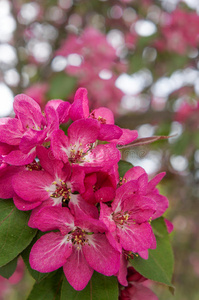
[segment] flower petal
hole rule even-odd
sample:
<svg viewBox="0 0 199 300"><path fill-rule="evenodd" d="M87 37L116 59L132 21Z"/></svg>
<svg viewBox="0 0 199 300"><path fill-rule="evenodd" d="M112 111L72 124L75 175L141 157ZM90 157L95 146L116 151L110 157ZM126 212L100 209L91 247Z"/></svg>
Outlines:
<svg viewBox="0 0 199 300"><path fill-rule="evenodd" d="M120 265L120 253L113 248L108 241L105 235L103 234L98 233L88 236L87 236L90 245L87 244L83 246L83 252L88 263L94 270L107 276L110 276L114 275L118 272Z"/></svg>
<svg viewBox="0 0 199 300"><path fill-rule="evenodd" d="M30 201L43 201L49 198L49 192L46 190L53 181L53 179L47 172L43 171L36 171L32 170L34 171L24 171L20 173L13 177L13 185L14 189L18 196L25 200Z"/></svg>
<svg viewBox="0 0 199 300"><path fill-rule="evenodd" d="M26 201L22 199L16 194L13 197L13 201L15 205L19 210L26 211L31 210L39 206L42 202L37 201L33 202Z"/></svg>
<svg viewBox="0 0 199 300"><path fill-rule="evenodd" d="M129 226L118 227L117 230L118 234L120 237L120 242L122 246L125 250L134 252L135 253L148 249L151 247L153 240L153 236L152 238L153 233L151 227L148 223L144 223L140 224L136 224Z"/></svg>
<svg viewBox="0 0 199 300"><path fill-rule="evenodd" d="M63 267L63 268L66 278L72 287L76 290L83 290L86 286L91 278L94 270L90 267L88 263L84 257L84 255L81 249L79 250L74 249L73 253L71 255L67 260Z"/></svg>
<svg viewBox="0 0 199 300"><path fill-rule="evenodd" d="M35 215L34 220L34 226L40 230L45 232L46 231L54 230L59 229L63 235L68 233L69 232L74 229L74 218L67 207L44 207Z"/></svg>
<svg viewBox="0 0 199 300"><path fill-rule="evenodd" d="M84 118L88 118L89 114L89 105L87 95L87 90L84 88L79 88L76 93L74 99L74 101L71 106L70 111L70 117L73 121Z"/></svg>
<svg viewBox="0 0 199 300"><path fill-rule="evenodd" d="M56 232L52 232L44 235L34 244L30 253L30 255L29 259L31 268L43 273L51 272L63 266L65 263L68 257L71 255L72 251L72 247L71 243L66 241L66 237L63 237L60 233Z"/></svg>
<svg viewBox="0 0 199 300"><path fill-rule="evenodd" d="M44 118L41 112L41 109L38 103L28 96L24 94L18 94L14 99L13 107L16 115L20 120L22 124L24 129L26 129L28 127L32 128L34 127L36 128L40 127L42 123Z"/></svg>

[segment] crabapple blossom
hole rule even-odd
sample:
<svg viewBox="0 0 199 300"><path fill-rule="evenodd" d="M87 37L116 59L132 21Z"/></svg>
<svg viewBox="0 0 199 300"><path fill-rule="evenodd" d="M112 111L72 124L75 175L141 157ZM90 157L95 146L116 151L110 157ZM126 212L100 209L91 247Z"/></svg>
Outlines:
<svg viewBox="0 0 199 300"><path fill-rule="evenodd" d="M43 235L34 245L30 254L30 263L33 269L35 269L41 272L50 272L56 270L62 266L66 277L70 284L77 290L81 290L86 286L92 275L94 270L108 276L114 275L119 270L119 254L109 243L104 233L107 228L100 221L90 218L75 219L68 208L55 207L57 208L48 207L40 210L35 218L35 223L40 230L45 231L58 229L61 232L53 232Z"/></svg>
<svg viewBox="0 0 199 300"><path fill-rule="evenodd" d="M31 211L28 226L46 233L35 242L30 253L30 264L33 269L43 273L52 272L62 267L67 280L74 289L81 290L85 288L92 276L94 270L106 276L117 276L118 282L127 288L121 292L121 298L128 294L145 295L146 290L138 284L128 283L127 269L129 261L136 254L148 260L148 249L156 249L156 239L151 226L151 221L162 216L168 206L168 199L160 194L156 187L166 173L160 173L149 181L148 176L142 167L132 167L123 177L119 178L118 166L121 156L119 149L135 141L138 135L136 130L123 129L115 125L112 111L104 106L90 111L86 88L79 88L75 95L74 101L70 103L59 99L50 100L46 105L43 114L37 102L25 95L15 96L14 105L15 118L3 118L0 122L0 196L5 199L12 197L15 205L21 211ZM172 226L167 219L166 223L168 231L172 231Z"/></svg>

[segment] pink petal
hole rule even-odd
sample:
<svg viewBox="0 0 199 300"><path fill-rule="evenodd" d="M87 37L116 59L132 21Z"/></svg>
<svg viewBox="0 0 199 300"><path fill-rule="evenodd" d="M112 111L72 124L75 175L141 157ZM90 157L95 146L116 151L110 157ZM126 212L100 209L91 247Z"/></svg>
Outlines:
<svg viewBox="0 0 199 300"><path fill-rule="evenodd" d="M119 239L116 233L116 231L112 232L108 231L110 232L106 232L106 235L107 239L113 248L119 252L120 252L121 255L122 252L122 247L119 241Z"/></svg>
<svg viewBox="0 0 199 300"><path fill-rule="evenodd" d="M24 153L20 150L15 150L9 153L4 159L5 162L12 165L19 166L28 165L26 164L32 163L36 156L36 150L34 147L30 152L26 154Z"/></svg>
<svg viewBox="0 0 199 300"><path fill-rule="evenodd" d="M65 263L68 257L71 255L72 251L72 247L71 243L66 241L66 237L63 237L60 233L56 232L52 232L44 235L34 244L30 253L29 261L30 261L31 268L43 273L50 272L51 272L63 266Z"/></svg>
<svg viewBox="0 0 199 300"><path fill-rule="evenodd" d="M97 139L103 141L110 141L114 139L119 139L122 134L122 129L115 125L105 124L101 124L100 129L99 135Z"/></svg>
<svg viewBox="0 0 199 300"><path fill-rule="evenodd" d="M89 216L82 216L82 218L79 218L75 220L75 225L78 227L83 228L86 232L103 233L108 230L105 224L99 220L97 219L92 218Z"/></svg>
<svg viewBox="0 0 199 300"><path fill-rule="evenodd" d="M153 216L156 211L157 207L157 206L156 202L149 197L148 197L136 195L134 196L133 196L129 199L128 200L123 202L123 211L130 211L130 215L131 219L135 220L135 222L139 223L139 224L147 221Z"/></svg>
<svg viewBox="0 0 199 300"><path fill-rule="evenodd" d="M116 274L118 272L120 265L120 256L119 252L114 249L110 244L107 239L105 235L99 233L88 236L90 245L86 244L83 247L83 252L88 263L94 270L107 276L111 276Z"/></svg>
<svg viewBox="0 0 199 300"><path fill-rule="evenodd" d="M30 129L23 135L23 136L21 140L19 145L19 149L24 153L28 153L33 151L31 150L39 144L42 144L44 142L46 135L44 131L37 131Z"/></svg>
<svg viewBox="0 0 199 300"><path fill-rule="evenodd" d="M76 194L72 194L70 195L71 197L69 203L69 207L73 215L75 215L76 218L80 218L83 216L89 216L93 218L98 218L98 210L96 206L92 205L91 205L84 200L81 196L82 195Z"/></svg>
<svg viewBox="0 0 199 300"><path fill-rule="evenodd" d="M75 96L74 101L71 106L70 111L70 117L73 121L84 118L88 118L89 114L89 107L87 95L87 90L84 88L79 88L76 93Z"/></svg>
<svg viewBox="0 0 199 300"><path fill-rule="evenodd" d="M16 194L13 197L13 201L15 205L19 210L26 211L31 210L39 206L42 202L37 201L33 202L29 202L22 199Z"/></svg>
<svg viewBox="0 0 199 300"><path fill-rule="evenodd" d="M46 148L42 146L37 146L36 152L37 150L37 156L39 159L41 165L45 171L46 171L54 177L55 177L55 175L60 173L60 171L63 167L63 162L59 160L55 159L55 158L51 150Z"/></svg>
<svg viewBox="0 0 199 300"><path fill-rule="evenodd" d="M46 104L45 108L49 107L53 107L56 111L57 109L62 102L65 102L63 100L59 99L54 99L49 101L46 103Z"/></svg>
<svg viewBox="0 0 199 300"><path fill-rule="evenodd" d="M51 137L51 150L55 158L58 159L62 160L66 163L68 161L68 157L65 150L66 149L68 148L69 144L68 138L62 130L58 130L54 131Z"/></svg>
<svg viewBox="0 0 199 300"><path fill-rule="evenodd" d="M0 170L0 198L6 199L11 198L12 198L14 194L14 190L12 184L12 179L14 175L15 175L23 169L23 167L7 166L5 168Z"/></svg>
<svg viewBox="0 0 199 300"><path fill-rule="evenodd" d="M8 154L15 149L15 146L11 145L9 145L5 143L0 142L0 155L7 155Z"/></svg>
<svg viewBox="0 0 199 300"><path fill-rule="evenodd" d="M158 300L158 297L148 288L144 286L140 283L135 283L133 284L132 284L128 287L125 289L121 291L121 295L120 298L121 300L125 299L142 300Z"/></svg>
<svg viewBox="0 0 199 300"><path fill-rule="evenodd" d="M113 222L112 215L113 211L111 207L109 207L105 204L104 203L100 203L100 219L99 217L100 221L101 221L105 224L110 232L112 232L116 230L116 226L114 220Z"/></svg>
<svg viewBox="0 0 199 300"><path fill-rule="evenodd" d="M69 232L74 229L74 218L67 207L44 207L35 215L34 220L34 226L35 226L40 230L45 232L46 231L54 230L59 229L63 235L68 233Z"/></svg>
<svg viewBox="0 0 199 300"><path fill-rule="evenodd" d="M71 104L68 102L58 99L54 99L49 101L48 101L46 105L45 110L46 111L48 107L50 107L54 108L55 111L57 111L59 118L59 123L66 123L68 121L69 117L69 112Z"/></svg>
<svg viewBox="0 0 199 300"><path fill-rule="evenodd" d="M126 259L124 254L122 253L120 256L120 268L117 275L118 280L121 285L126 286L128 285L128 282L126 276L127 278L127 265L128 263L127 259Z"/></svg>
<svg viewBox="0 0 199 300"><path fill-rule="evenodd" d="M123 133L120 138L112 140L111 142L114 142L118 144L119 145L125 145L130 143L135 140L138 136L138 132L136 130L122 129Z"/></svg>
<svg viewBox="0 0 199 300"><path fill-rule="evenodd" d="M88 153L85 157L85 162L81 164L83 166L86 173L103 170L101 171L108 171L116 164L117 164L120 159L121 155L120 151L112 144L106 144L104 145L98 145L97 147L90 151Z"/></svg>
<svg viewBox="0 0 199 300"><path fill-rule="evenodd" d="M148 259L149 255L149 254L148 250L143 250L145 251L140 251L137 253L141 256L140 257L146 260Z"/></svg>
<svg viewBox="0 0 199 300"><path fill-rule="evenodd" d="M83 290L86 286L91 278L93 273L93 269L90 267L88 263L84 257L84 255L81 249L79 250L74 249L73 253L71 255L67 260L63 267L63 268L66 278L72 287L76 290Z"/></svg>
<svg viewBox="0 0 199 300"><path fill-rule="evenodd" d="M146 174L145 170L141 167L138 166L134 167L127 171L124 176L125 181L124 182L133 180L137 180L141 175Z"/></svg>
<svg viewBox="0 0 199 300"><path fill-rule="evenodd" d="M147 194L147 197L151 198L152 200L156 202L157 206L157 207L156 211L152 217L152 219L155 219L163 215L163 214L167 209L169 205L168 199L164 196L154 192L155 193Z"/></svg>
<svg viewBox="0 0 199 300"><path fill-rule="evenodd" d="M112 203L112 207L113 211L118 212L116 211L121 211L122 207L124 201L128 201L128 199L131 199L137 191L137 182L135 181L132 181L128 182L119 187L116 191L116 196L113 202Z"/></svg>
<svg viewBox="0 0 199 300"><path fill-rule="evenodd" d="M102 187L102 188L96 191L95 193L96 201L99 202L101 201L104 202L112 201L114 199L115 195L115 189L111 187Z"/></svg>
<svg viewBox="0 0 199 300"><path fill-rule="evenodd" d="M174 226L169 220L165 219L164 219L167 229L167 230L169 234L174 230Z"/></svg>
<svg viewBox="0 0 199 300"><path fill-rule="evenodd" d="M27 126L31 128L36 127L34 128L40 127L42 123L44 118L41 112L41 109L38 103L28 96L24 94L20 94L15 97L13 105L14 111L16 115L20 120L23 125L24 130L25 128L26 130Z"/></svg>
<svg viewBox="0 0 199 300"><path fill-rule="evenodd" d="M118 234L120 237L120 242L122 246L125 250L134 252L135 253L148 249L149 249L152 243L152 231L151 226L147 223L143 223L139 225L137 224L129 226L127 225L122 228L118 226L117 232L118 230Z"/></svg>
<svg viewBox="0 0 199 300"><path fill-rule="evenodd" d="M41 203L41 204L32 210L28 223L28 226L32 228L36 228L36 225L34 221L37 214L41 209L45 207L50 207L48 206L52 207L53 206L53 202L52 198L48 198L48 199L42 202Z"/></svg>
<svg viewBox="0 0 199 300"><path fill-rule="evenodd" d="M147 191L149 193L154 190L156 186L162 179L165 175L167 173L163 172L161 173L160 173L153 178L153 179L149 181Z"/></svg>
<svg viewBox="0 0 199 300"><path fill-rule="evenodd" d="M110 124L113 125L114 123L114 117L113 112L109 109L105 107L100 107L100 108L93 110L91 114L92 115L97 119L100 117L104 119L105 119L106 123L106 124Z"/></svg>
<svg viewBox="0 0 199 300"><path fill-rule="evenodd" d="M59 129L59 117L57 112L54 108L49 106L45 108L46 119L47 121L47 126L44 130L45 133L47 137L46 140L50 140L51 135L54 131Z"/></svg>
<svg viewBox="0 0 199 300"><path fill-rule="evenodd" d="M140 194L141 194L145 195L147 190L148 182L148 176L145 172L145 174L142 174L137 180L138 187L139 193Z"/></svg>
<svg viewBox="0 0 199 300"><path fill-rule="evenodd" d="M43 171L36 171L32 170L34 171L24 171L20 173L13 177L13 187L18 196L25 200L30 201L43 201L49 198L49 192L47 192L48 187L50 186L53 181L53 179L47 172Z"/></svg>
<svg viewBox="0 0 199 300"><path fill-rule="evenodd" d="M70 110L71 106L71 104L69 102L63 101L58 107L57 111L59 116L59 123L64 123L68 122L70 116L69 115Z"/></svg>
<svg viewBox="0 0 199 300"><path fill-rule="evenodd" d="M68 136L71 144L73 145L81 143L83 149L87 144L91 143L94 143L96 140L98 136L99 132L99 125L97 121L92 119L80 119L82 120L78 120L72 123L68 129Z"/></svg>
<svg viewBox="0 0 199 300"><path fill-rule="evenodd" d="M72 193L76 191L80 193L84 193L85 189L84 183L85 173L81 168L72 168L72 175L70 179Z"/></svg>
<svg viewBox="0 0 199 300"><path fill-rule="evenodd" d="M21 139L23 135L23 129L20 120L19 120L16 118L2 118L0 121L0 142L2 142L11 145L19 145Z"/></svg>

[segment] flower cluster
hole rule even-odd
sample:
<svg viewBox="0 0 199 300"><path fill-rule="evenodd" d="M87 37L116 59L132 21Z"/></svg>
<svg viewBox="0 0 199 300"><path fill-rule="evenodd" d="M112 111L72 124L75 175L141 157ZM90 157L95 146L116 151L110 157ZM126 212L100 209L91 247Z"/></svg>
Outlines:
<svg viewBox="0 0 199 300"><path fill-rule="evenodd" d="M199 22L199 17L197 13L193 12L189 12L180 9L176 9L176 10L169 14L164 14L164 21L160 29L161 30L162 38L157 41L156 45L159 51L160 50L168 49L168 51L175 52L181 55L185 54L189 48L197 48L199 41L199 32L198 28ZM189 24L189 26L186 25Z"/></svg>
<svg viewBox="0 0 199 300"><path fill-rule="evenodd" d="M34 245L30 254L30 264L32 268L40 272L51 272L63 266L64 273L69 283L77 290L83 290L91 278L94 270L107 276L115 275L123 286L128 286L127 275L128 258L138 254L144 259L148 259L148 249L156 249L156 241L150 222L164 213L168 206L168 199L160 194L156 186L166 173L161 173L149 181L147 174L142 167L134 167L127 171L123 178L119 178L118 165L121 156L117 145L127 145L137 138L137 131L120 128L114 124L113 114L109 109L101 107L90 112L88 103L87 92L84 88L80 88L76 93L73 104L59 100L53 100L49 101L43 113L36 101L25 95L15 96L14 105L15 118L5 118L0 120L0 153L1 157L0 176L0 197L5 199L12 197L16 206L20 210L32 210L28 225L45 233Z"/></svg>
<svg viewBox="0 0 199 300"><path fill-rule="evenodd" d="M65 57L67 60L66 72L70 75L77 77L79 86L83 86L87 88L94 108L98 107L100 104L110 108L116 114L118 106L123 95L122 91L115 86L115 82L117 78L117 74L126 71L127 67L124 63L120 62L115 49L108 42L105 35L96 29L91 27L89 27L84 30L80 36L71 35L63 42L61 47L56 51L56 55ZM110 100L114 98L114 103Z"/></svg>

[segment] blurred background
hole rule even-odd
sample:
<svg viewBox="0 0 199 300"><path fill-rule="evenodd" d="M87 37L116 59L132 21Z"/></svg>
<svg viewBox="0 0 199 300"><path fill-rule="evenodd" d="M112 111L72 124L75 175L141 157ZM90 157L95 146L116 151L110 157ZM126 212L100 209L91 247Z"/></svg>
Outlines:
<svg viewBox="0 0 199 300"><path fill-rule="evenodd" d="M121 127L138 130L139 137L148 137L154 135L173 135L169 140L159 141L146 146L124 149L121 157L135 165L141 165L151 177L161 171L166 171L167 174L159 186L161 192L169 198L170 206L166 216L174 225L174 231L171 236L175 258L175 266L173 283L176 287L175 297L171 295L167 288L160 285L154 285L153 289L161 300L175 299L180 300L199 300L198 282L199 278L199 145L199 34L199 0L57 0L35 1L9 0L0 0L0 117L13 116L12 107L14 96L19 93L25 93L37 101L43 108L49 99L60 99L71 101L78 86L87 88L91 108L105 106L114 111L116 123ZM0 300L24 300L33 286L33 281L19 260L18 273L9 281L0 277Z"/></svg>

